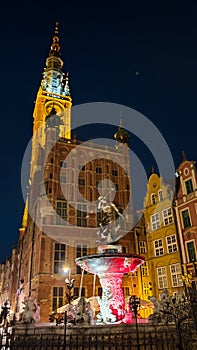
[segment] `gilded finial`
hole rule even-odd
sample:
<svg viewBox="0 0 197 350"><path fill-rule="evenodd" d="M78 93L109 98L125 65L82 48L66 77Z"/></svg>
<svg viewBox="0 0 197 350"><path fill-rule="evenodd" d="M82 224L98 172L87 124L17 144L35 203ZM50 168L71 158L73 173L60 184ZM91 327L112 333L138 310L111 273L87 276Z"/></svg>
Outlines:
<svg viewBox="0 0 197 350"><path fill-rule="evenodd" d="M58 36L59 28L59 21L56 21L55 28L55 36Z"/></svg>
<svg viewBox="0 0 197 350"><path fill-rule="evenodd" d="M59 28L59 22L57 21L55 25L55 30L53 38L53 42L51 46L50 52L50 56L59 56L60 52L59 37L58 38Z"/></svg>

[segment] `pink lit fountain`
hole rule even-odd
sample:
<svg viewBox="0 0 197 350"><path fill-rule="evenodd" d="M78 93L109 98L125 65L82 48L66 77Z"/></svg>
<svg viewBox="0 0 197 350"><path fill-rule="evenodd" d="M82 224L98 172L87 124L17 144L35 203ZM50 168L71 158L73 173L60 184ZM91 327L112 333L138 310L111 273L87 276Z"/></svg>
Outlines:
<svg viewBox="0 0 197 350"><path fill-rule="evenodd" d="M100 312L97 316L97 323L102 323L109 324L127 322L126 318L125 303L122 287L122 281L123 275L129 272L133 272L144 262L144 258L138 255L122 253L122 247L119 245L105 245L98 247L98 253L93 255L84 256L76 259L76 264L80 266L83 269L93 274L98 275L102 289L102 299L98 298L100 306Z"/></svg>
<svg viewBox="0 0 197 350"><path fill-rule="evenodd" d="M97 254L89 255L77 258L76 262L82 269L98 276L99 278L102 289L102 298L97 297L100 305L100 311L97 317L97 323L101 323L110 324L123 322L128 323L125 308L125 303L122 286L122 279L124 274L135 271L140 265L144 263L144 259L142 256L126 253L122 253L122 247L119 245L114 245L111 243L118 240L118 231L120 227L120 220L124 221L124 218L114 203L110 203L106 201L106 197L98 197L98 207L102 212L102 219L99 225L99 230L97 233L100 238ZM110 225L114 216L114 211L119 218L119 222L115 221L111 230Z"/></svg>

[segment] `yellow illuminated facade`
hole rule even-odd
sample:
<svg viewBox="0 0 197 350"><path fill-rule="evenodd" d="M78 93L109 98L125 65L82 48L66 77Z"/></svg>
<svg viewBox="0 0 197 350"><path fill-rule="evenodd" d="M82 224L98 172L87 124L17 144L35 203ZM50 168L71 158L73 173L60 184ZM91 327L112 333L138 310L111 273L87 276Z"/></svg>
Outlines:
<svg viewBox="0 0 197 350"><path fill-rule="evenodd" d="M149 271L152 284L152 294L158 298L164 288L167 288L172 296L178 290L183 289L182 271L181 270L179 246L177 236L175 223L172 206L172 202L173 194L169 186L164 184L163 180L154 172L150 177L147 186L147 194L145 200L145 210L144 212L147 236Z"/></svg>

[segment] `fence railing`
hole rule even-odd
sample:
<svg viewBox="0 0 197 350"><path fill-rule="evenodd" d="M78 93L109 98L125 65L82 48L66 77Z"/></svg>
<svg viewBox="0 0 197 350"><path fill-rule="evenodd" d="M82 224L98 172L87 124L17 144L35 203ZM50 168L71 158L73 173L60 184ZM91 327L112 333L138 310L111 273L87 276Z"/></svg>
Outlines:
<svg viewBox="0 0 197 350"><path fill-rule="evenodd" d="M8 333L1 336L0 341L1 349L20 350L91 350L178 350L176 338L174 334L168 332L156 334L148 333L140 334L139 343L137 341L135 334L130 332L125 333L93 334L67 334L65 338L63 334L10 334Z"/></svg>

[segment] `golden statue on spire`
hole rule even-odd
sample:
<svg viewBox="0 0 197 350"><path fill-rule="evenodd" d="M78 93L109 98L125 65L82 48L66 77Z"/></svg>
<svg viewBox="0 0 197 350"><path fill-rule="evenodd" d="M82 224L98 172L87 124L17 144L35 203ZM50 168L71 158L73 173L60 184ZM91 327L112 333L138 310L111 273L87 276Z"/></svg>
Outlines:
<svg viewBox="0 0 197 350"><path fill-rule="evenodd" d="M53 38L53 42L51 46L50 52L50 56L58 56L60 52L59 38L58 36L59 26L59 22L57 21L55 25L55 32Z"/></svg>

